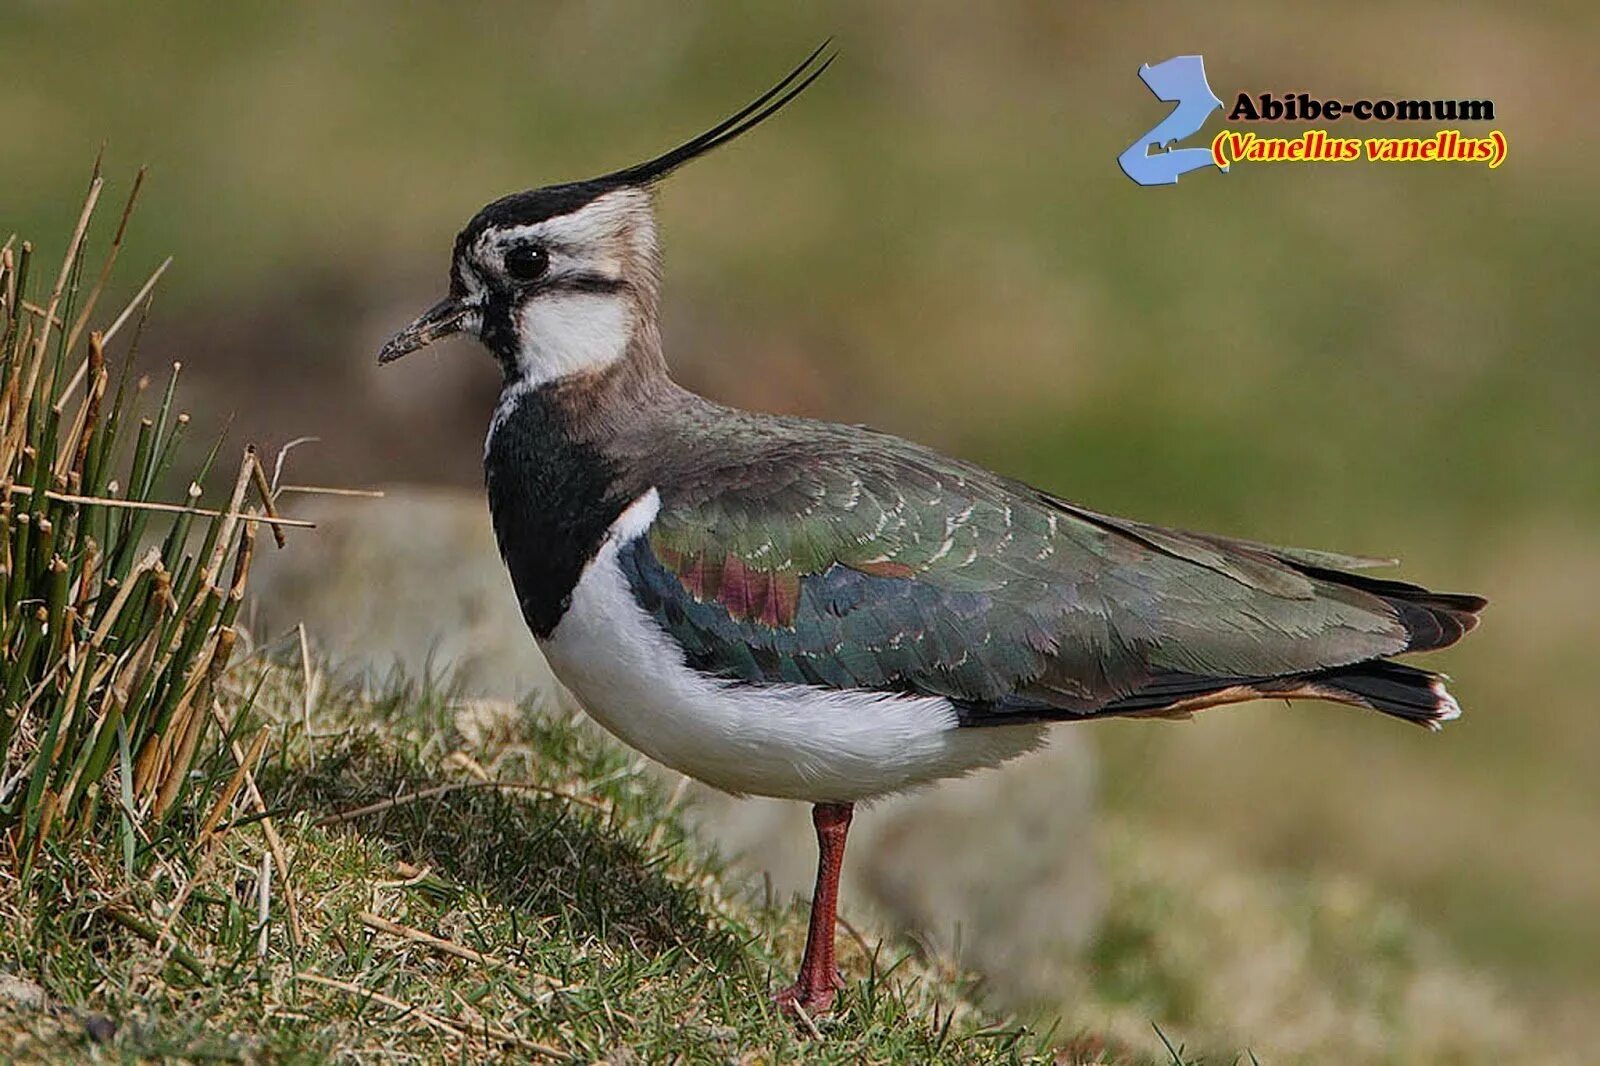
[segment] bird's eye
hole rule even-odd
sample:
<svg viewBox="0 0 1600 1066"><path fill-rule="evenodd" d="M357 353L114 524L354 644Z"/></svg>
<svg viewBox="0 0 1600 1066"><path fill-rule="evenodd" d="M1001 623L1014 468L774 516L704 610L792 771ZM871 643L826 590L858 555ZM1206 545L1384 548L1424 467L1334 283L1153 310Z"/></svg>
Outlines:
<svg viewBox="0 0 1600 1066"><path fill-rule="evenodd" d="M533 281L545 274L549 266L549 255L545 248L536 244L520 244L507 249L504 258L504 266L508 275L515 279L523 281Z"/></svg>

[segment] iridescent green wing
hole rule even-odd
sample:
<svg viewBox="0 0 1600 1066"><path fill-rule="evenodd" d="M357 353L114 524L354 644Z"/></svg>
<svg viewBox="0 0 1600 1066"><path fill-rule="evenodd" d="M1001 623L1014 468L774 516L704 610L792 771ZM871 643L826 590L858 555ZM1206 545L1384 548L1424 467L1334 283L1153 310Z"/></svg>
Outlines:
<svg viewBox="0 0 1600 1066"><path fill-rule="evenodd" d="M623 560L636 595L701 668L730 678L945 695L973 705L1024 711L1046 707L1089 713L1160 686L1295 674L1403 651L1407 632L1381 596L1307 572L1328 564L1351 565L1350 557L1285 550L1172 531L1109 518L888 436L801 422L804 431L773 439L739 438L692 474L663 479L661 510L646 539L629 549Z"/></svg>

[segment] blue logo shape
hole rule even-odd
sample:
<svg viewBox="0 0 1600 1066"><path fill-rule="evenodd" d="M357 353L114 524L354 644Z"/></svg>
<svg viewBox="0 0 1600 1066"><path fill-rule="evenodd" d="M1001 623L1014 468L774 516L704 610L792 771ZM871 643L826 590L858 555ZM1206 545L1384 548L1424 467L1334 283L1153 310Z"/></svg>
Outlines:
<svg viewBox="0 0 1600 1066"><path fill-rule="evenodd" d="M1166 149L1168 145L1198 133L1213 110L1221 110L1224 106L1207 83L1201 55L1175 56L1156 65L1144 64L1139 71L1139 76L1158 99L1178 105L1162 121L1148 131L1118 157L1119 166L1127 176L1141 186L1177 184L1180 175L1217 164L1209 148Z"/></svg>

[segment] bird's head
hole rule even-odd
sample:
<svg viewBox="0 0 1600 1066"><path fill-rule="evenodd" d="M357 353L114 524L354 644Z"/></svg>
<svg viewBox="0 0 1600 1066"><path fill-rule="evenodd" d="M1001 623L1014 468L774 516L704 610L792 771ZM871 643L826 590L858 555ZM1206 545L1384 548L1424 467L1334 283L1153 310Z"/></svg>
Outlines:
<svg viewBox="0 0 1600 1066"><path fill-rule="evenodd" d="M388 363L443 337L463 331L476 336L498 360L508 380L541 384L620 360L640 329L654 330L659 286L658 249L652 199L654 184L685 163L743 134L779 110L812 83L832 61L825 42L781 82L724 122L656 158L594 179L544 187L503 197L481 209L457 236L451 261L449 294L385 344L377 360Z"/></svg>

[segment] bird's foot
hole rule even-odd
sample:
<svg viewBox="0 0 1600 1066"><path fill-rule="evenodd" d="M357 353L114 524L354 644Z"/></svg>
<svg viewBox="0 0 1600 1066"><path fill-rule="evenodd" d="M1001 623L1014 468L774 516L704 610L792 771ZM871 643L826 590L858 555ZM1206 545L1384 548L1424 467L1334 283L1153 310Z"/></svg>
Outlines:
<svg viewBox="0 0 1600 1066"><path fill-rule="evenodd" d="M803 973L796 983L774 994L773 999L780 1011L790 1015L798 1014L797 1007L809 1017L814 1018L826 1015L830 1012L838 991L844 988L843 977L835 970L830 977Z"/></svg>

